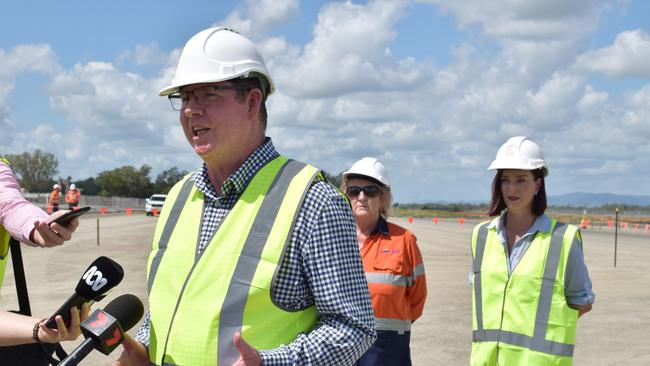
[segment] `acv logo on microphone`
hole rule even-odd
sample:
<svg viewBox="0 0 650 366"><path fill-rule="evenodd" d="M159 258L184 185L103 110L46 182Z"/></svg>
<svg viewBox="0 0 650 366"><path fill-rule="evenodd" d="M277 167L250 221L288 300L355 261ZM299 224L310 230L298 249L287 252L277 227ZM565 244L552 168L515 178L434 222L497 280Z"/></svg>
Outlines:
<svg viewBox="0 0 650 366"><path fill-rule="evenodd" d="M82 277L89 286L92 286L92 291L98 291L105 286L108 282L106 278L103 278L101 271L98 271L96 266L91 266L87 271Z"/></svg>

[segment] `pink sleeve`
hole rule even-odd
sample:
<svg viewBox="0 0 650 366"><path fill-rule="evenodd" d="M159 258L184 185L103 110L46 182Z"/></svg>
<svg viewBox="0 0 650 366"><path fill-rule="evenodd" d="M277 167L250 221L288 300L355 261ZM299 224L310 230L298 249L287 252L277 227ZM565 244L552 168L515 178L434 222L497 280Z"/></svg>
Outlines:
<svg viewBox="0 0 650 366"><path fill-rule="evenodd" d="M34 220L45 220L48 216L45 212L27 200L23 197L17 180L11 168L4 163L0 163L0 223L13 237L22 242L33 245L36 245L29 240L29 236L34 227Z"/></svg>

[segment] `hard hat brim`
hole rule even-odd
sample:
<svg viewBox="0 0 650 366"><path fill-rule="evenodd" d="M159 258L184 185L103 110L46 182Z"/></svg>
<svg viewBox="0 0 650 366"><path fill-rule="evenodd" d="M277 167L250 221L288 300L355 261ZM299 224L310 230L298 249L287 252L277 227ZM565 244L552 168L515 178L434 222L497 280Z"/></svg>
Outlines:
<svg viewBox="0 0 650 366"><path fill-rule="evenodd" d="M197 84L208 83L214 83L226 81L236 79L244 76L244 74L233 77L223 78L211 78L206 79L204 78L191 81L187 81L180 83L173 83L159 91L158 95L163 97L179 91L181 87ZM272 81L269 78L265 78L269 85L267 97L275 92L275 87ZM265 93L267 91L262 91Z"/></svg>

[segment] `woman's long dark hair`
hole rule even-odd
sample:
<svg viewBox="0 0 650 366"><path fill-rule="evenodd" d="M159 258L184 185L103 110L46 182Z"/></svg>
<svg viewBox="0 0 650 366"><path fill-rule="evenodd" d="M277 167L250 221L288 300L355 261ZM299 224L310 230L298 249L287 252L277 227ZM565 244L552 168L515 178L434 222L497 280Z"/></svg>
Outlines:
<svg viewBox="0 0 650 366"><path fill-rule="evenodd" d="M488 216L498 216L507 207L503 198L501 187L501 179L503 170L499 169L492 182L492 197L490 202ZM534 196L532 204L532 213L537 217L543 215L547 207L547 199L545 191L545 186L544 173L543 169L536 169L531 171L534 180L541 179L541 185L536 195Z"/></svg>

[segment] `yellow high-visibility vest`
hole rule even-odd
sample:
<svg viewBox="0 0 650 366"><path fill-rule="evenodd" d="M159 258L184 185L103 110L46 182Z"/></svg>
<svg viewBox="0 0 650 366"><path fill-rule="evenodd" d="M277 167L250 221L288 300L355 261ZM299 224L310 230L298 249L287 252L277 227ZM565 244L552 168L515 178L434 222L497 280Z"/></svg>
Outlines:
<svg viewBox="0 0 650 366"><path fill-rule="evenodd" d="M205 195L193 185L189 175L171 190L165 203L154 236L153 249L148 262L148 284L151 322L149 354L151 362L156 365L230 365L238 359L239 353L232 343L233 334L240 330L244 339L257 349L272 349L291 342L301 333L308 332L315 326L317 319L315 305L299 311L284 309L273 303L271 296L271 285L291 236L293 225L305 195L319 170L308 165L279 156L267 164L255 175L202 253L197 254Z"/></svg>
<svg viewBox="0 0 650 366"><path fill-rule="evenodd" d="M5 270L9 255L9 244L11 237L10 235L2 225L0 225L0 288L2 287L4 278ZM0 162L10 166L9 161L2 157L0 157Z"/></svg>
<svg viewBox="0 0 650 366"><path fill-rule="evenodd" d="M577 227L552 220L550 232L537 232L531 244L515 268L509 275L507 253L497 234L496 225L488 229L488 222L477 225L472 235L473 274L473 342L470 362L471 366L521 365L536 366L557 365L566 366L571 365L575 340L578 311L570 308L566 302L564 278L569 255L575 235L579 235Z"/></svg>

